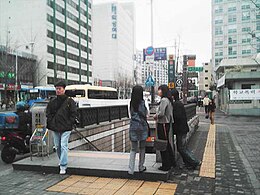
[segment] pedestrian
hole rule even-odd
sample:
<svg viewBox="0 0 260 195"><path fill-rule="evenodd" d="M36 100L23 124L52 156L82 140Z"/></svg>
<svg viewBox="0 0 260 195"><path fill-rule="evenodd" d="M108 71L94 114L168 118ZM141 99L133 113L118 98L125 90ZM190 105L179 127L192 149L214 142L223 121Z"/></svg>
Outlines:
<svg viewBox="0 0 260 195"><path fill-rule="evenodd" d="M54 141L55 146L57 150L57 154L59 159L60 173L61 174L66 174L66 172L68 161L68 143L71 132L75 123L75 121L77 114L77 109L74 100L65 95L65 91L66 83L63 81L59 81L54 85L56 89L56 93L57 97L53 98L48 104L47 109L47 127L48 129L53 131Z"/></svg>
<svg viewBox="0 0 260 195"><path fill-rule="evenodd" d="M139 148L139 172L143 172L146 171L146 167L144 166L145 158L145 150L146 140L148 136L148 125L147 121L148 109L145 102L143 98L143 89L141 86L137 85L135 86L134 86L132 91L130 105L130 112L131 116L129 134L130 139L131 143L131 147L129 163L129 167L128 174L132 175L134 174L136 153L137 153Z"/></svg>
<svg viewBox="0 0 260 195"><path fill-rule="evenodd" d="M157 122L157 133L158 139L166 140L168 141L166 150L164 151L160 151L162 160L162 166L158 169L164 171L169 171L172 167L176 167L176 164L174 155L172 147L170 143L169 136L170 128L173 121L173 116L172 99L170 93L169 95L169 90L167 85L160 85L158 89L158 94L161 98L157 112L154 116L154 118Z"/></svg>
<svg viewBox="0 0 260 195"><path fill-rule="evenodd" d="M215 111L216 107L214 99L211 99L211 102L210 100L208 108L209 112L209 116L212 126L214 123L214 119Z"/></svg>
<svg viewBox="0 0 260 195"><path fill-rule="evenodd" d="M208 112L208 107L210 99L209 99L207 94L206 94L203 100L203 105L205 109L205 114L206 114L205 118L208 118L209 117Z"/></svg>
<svg viewBox="0 0 260 195"><path fill-rule="evenodd" d="M179 99L179 94L178 90L174 89L171 92L172 96L174 100L173 107L173 132L176 136L176 140L177 150L181 156L185 165L188 169L195 169L196 167L201 165L201 161L194 157L194 155L188 150L187 145L186 138L189 131L189 125L188 127L186 112L183 104Z"/></svg>

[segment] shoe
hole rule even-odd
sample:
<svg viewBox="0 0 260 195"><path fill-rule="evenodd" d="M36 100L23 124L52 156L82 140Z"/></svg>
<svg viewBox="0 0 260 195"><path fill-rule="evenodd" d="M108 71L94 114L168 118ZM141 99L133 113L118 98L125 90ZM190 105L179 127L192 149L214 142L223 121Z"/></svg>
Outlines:
<svg viewBox="0 0 260 195"><path fill-rule="evenodd" d="M161 166L161 167L158 168L158 170L165 171L169 171L171 168L172 167L166 168Z"/></svg>
<svg viewBox="0 0 260 195"><path fill-rule="evenodd" d="M60 175L62 175L66 174L66 167L62 166L60 166Z"/></svg>
<svg viewBox="0 0 260 195"><path fill-rule="evenodd" d="M145 166L144 169L139 171L139 173L142 173L146 171L147 170Z"/></svg>

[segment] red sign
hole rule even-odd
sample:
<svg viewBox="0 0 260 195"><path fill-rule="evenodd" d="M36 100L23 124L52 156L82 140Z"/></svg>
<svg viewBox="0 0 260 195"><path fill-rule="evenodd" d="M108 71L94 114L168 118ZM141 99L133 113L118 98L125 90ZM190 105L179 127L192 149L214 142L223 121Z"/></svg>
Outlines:
<svg viewBox="0 0 260 195"><path fill-rule="evenodd" d="M13 91L14 89L15 91L16 86L15 88L15 84L8 84L7 86L7 90ZM17 87L17 90L21 89L21 87L19 84Z"/></svg>
<svg viewBox="0 0 260 195"><path fill-rule="evenodd" d="M0 90L4 90L4 86L5 88L4 84L0 84Z"/></svg>

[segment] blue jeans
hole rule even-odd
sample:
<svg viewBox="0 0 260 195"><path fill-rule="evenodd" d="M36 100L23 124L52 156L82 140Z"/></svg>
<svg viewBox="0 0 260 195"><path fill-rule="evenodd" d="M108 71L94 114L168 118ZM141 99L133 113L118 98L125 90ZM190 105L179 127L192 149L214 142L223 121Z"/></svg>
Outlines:
<svg viewBox="0 0 260 195"><path fill-rule="evenodd" d="M58 157L60 161L60 166L62 166L66 167L68 163L68 143L71 132L72 131L67 131L63 132L53 132L54 139L54 143L56 148Z"/></svg>

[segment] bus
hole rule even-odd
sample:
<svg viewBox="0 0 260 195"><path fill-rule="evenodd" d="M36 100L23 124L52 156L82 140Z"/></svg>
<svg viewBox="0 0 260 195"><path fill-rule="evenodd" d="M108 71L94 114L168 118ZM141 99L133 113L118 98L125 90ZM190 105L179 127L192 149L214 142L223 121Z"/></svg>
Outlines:
<svg viewBox="0 0 260 195"><path fill-rule="evenodd" d="M73 98L75 102L76 102L79 108L88 107L100 107L104 106L123 105L127 105L129 101L130 100L124 100L118 99L118 93L116 89L111 87L91 86L93 85L85 84L81 84L77 85L70 85L66 86L65 91L66 95Z"/></svg>
<svg viewBox="0 0 260 195"><path fill-rule="evenodd" d="M34 102L39 102L52 97L56 96L56 94L55 87L53 86L36 86L38 87L30 88L19 91L19 99L27 104L31 107L32 106Z"/></svg>

